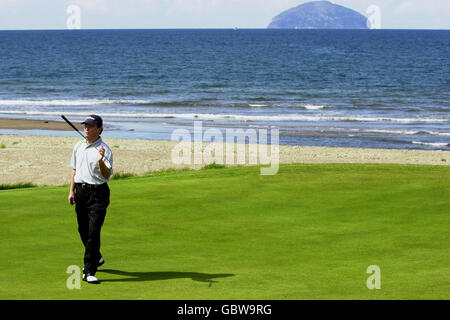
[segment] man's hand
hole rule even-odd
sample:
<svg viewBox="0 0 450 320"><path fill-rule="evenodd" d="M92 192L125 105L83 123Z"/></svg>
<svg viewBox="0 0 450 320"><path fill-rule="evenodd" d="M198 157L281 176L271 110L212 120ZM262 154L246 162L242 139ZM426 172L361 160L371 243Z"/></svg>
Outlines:
<svg viewBox="0 0 450 320"><path fill-rule="evenodd" d="M68 200L69 204L72 205L75 203L74 196L75 181L74 181L76 173L76 171L74 168L71 181L71 185L69 193Z"/></svg>
<svg viewBox="0 0 450 320"><path fill-rule="evenodd" d="M68 197L69 204L72 205L75 203L74 198L74 192L71 191Z"/></svg>
<svg viewBox="0 0 450 320"><path fill-rule="evenodd" d="M98 161L102 161L104 157L105 153L105 149L106 148L102 147L98 150L100 155L100 156L98 160Z"/></svg>
<svg viewBox="0 0 450 320"><path fill-rule="evenodd" d="M110 170L105 164L103 161L105 152L105 148L103 147L102 147L97 151L99 151L100 157L98 160L98 163L100 170L101 175L106 179L109 179L111 175L111 171Z"/></svg>

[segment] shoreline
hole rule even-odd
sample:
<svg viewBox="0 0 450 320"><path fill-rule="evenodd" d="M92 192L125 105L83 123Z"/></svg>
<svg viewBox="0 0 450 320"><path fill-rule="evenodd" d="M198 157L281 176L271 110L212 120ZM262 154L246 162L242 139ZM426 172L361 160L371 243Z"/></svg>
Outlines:
<svg viewBox="0 0 450 320"><path fill-rule="evenodd" d="M6 129L29 130L50 130L65 131L69 131L74 130L68 126L68 124L63 121L47 120L23 119L0 118L0 129ZM73 122L74 126L78 128L81 132L83 130L83 126L79 123Z"/></svg>
<svg viewBox="0 0 450 320"><path fill-rule="evenodd" d="M72 169L69 165L73 147L82 138L78 137L0 134L0 184L10 184L30 182L39 185L62 185L70 183ZM435 150L431 151L422 150L394 149L373 149L279 145L279 164L295 163L316 164L322 163L399 164L433 165L450 166L450 151ZM175 164L172 160L172 149L181 142L162 140L139 140L110 138L102 137L113 151L114 157L113 169L115 173L125 173L142 174L169 169L180 169L184 168L199 169L207 164L194 164L193 157L196 142L190 145L192 155L190 164ZM254 165L259 163L249 162L249 155L255 145L245 144L245 165ZM226 143L211 143L222 150L226 160ZM235 151L232 165L238 165ZM203 153L210 143L203 143ZM269 167L271 163L265 163L261 167ZM240 144L235 144L232 149L237 148ZM56 125L49 121L46 125Z"/></svg>
<svg viewBox="0 0 450 320"><path fill-rule="evenodd" d="M321 131L319 126L315 130L297 128L290 126L283 127L279 130L286 133L279 136L279 145L361 149L406 150L435 151L450 151L448 140L444 140L440 137L435 139L418 137L414 135L423 133L437 136L448 135L447 131L441 133L432 129L421 131L417 129L405 129L379 130L349 129L345 133L340 133L341 128L331 128ZM190 121L169 121L159 122L123 121L119 127L113 122L104 124L105 131L111 138L134 140L165 140L170 141L171 137L175 130L181 128L186 129L192 133L193 127ZM0 135L34 135L57 136L77 136L66 122L58 118L51 120L43 118L34 119L26 118L0 118ZM224 130L230 128L234 130L242 130L242 126L234 123L208 123L204 130L215 129ZM324 137L336 138L336 146L329 143L317 143L316 138L320 139ZM72 120L73 125L81 132L83 131L82 119ZM252 124L249 128L244 126L244 130L248 129L257 130L260 135L263 128ZM374 139L374 143L367 148L365 138ZM384 132L388 135L371 136L372 132ZM399 139L395 139L396 134L404 135ZM347 141L348 137L354 137L355 140ZM361 136L352 132L356 131L361 132ZM203 131L203 125L200 121L200 126ZM381 144L378 140L387 142ZM195 131L195 119L194 121L194 133ZM393 135L392 139L389 135Z"/></svg>

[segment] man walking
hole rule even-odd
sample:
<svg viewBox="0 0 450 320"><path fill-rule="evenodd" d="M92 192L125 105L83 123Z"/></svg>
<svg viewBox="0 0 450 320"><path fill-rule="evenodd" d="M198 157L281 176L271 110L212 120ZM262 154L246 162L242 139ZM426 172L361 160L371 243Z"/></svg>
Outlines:
<svg viewBox="0 0 450 320"><path fill-rule="evenodd" d="M89 115L82 124L84 124L84 132L86 139L77 143L74 147L71 159L71 165L73 172L68 200L71 205L75 204L75 210L77 215L78 229L81 239L85 248L84 260L83 279L89 283L100 283L95 276L98 267L104 263L103 257L100 252L100 233L106 214L106 210L110 202L110 190L107 183L113 172L112 166L113 160L112 152L106 143L105 144L100 136L103 130L103 119L97 115Z"/></svg>

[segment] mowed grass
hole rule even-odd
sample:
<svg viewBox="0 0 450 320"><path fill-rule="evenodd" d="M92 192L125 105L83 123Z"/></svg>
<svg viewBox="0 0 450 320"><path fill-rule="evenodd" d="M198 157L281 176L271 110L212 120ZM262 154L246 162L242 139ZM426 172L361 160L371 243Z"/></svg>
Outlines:
<svg viewBox="0 0 450 320"><path fill-rule="evenodd" d="M100 286L81 282L81 289L69 290L66 285L68 265L83 265L83 248L79 239L74 210L67 202L68 186L7 190L0 191L0 283L0 299L450 299L450 219L450 168L441 166L367 165L336 164L310 165L281 165L277 176L260 176L258 167L239 167L194 171L171 171L166 173L111 181L111 202L102 231L102 252L106 261L97 274L101 282ZM366 285L367 267L378 265L381 271L381 290L369 290Z"/></svg>

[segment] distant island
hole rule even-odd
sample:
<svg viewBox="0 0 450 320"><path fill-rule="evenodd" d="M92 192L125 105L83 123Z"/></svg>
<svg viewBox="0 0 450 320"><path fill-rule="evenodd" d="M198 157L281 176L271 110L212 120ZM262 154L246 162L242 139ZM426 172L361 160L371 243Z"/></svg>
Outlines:
<svg viewBox="0 0 450 320"><path fill-rule="evenodd" d="M267 28L272 29L368 29L367 22L367 17L353 10L340 5L334 4L328 1L312 1L287 10L274 17L272 21Z"/></svg>

